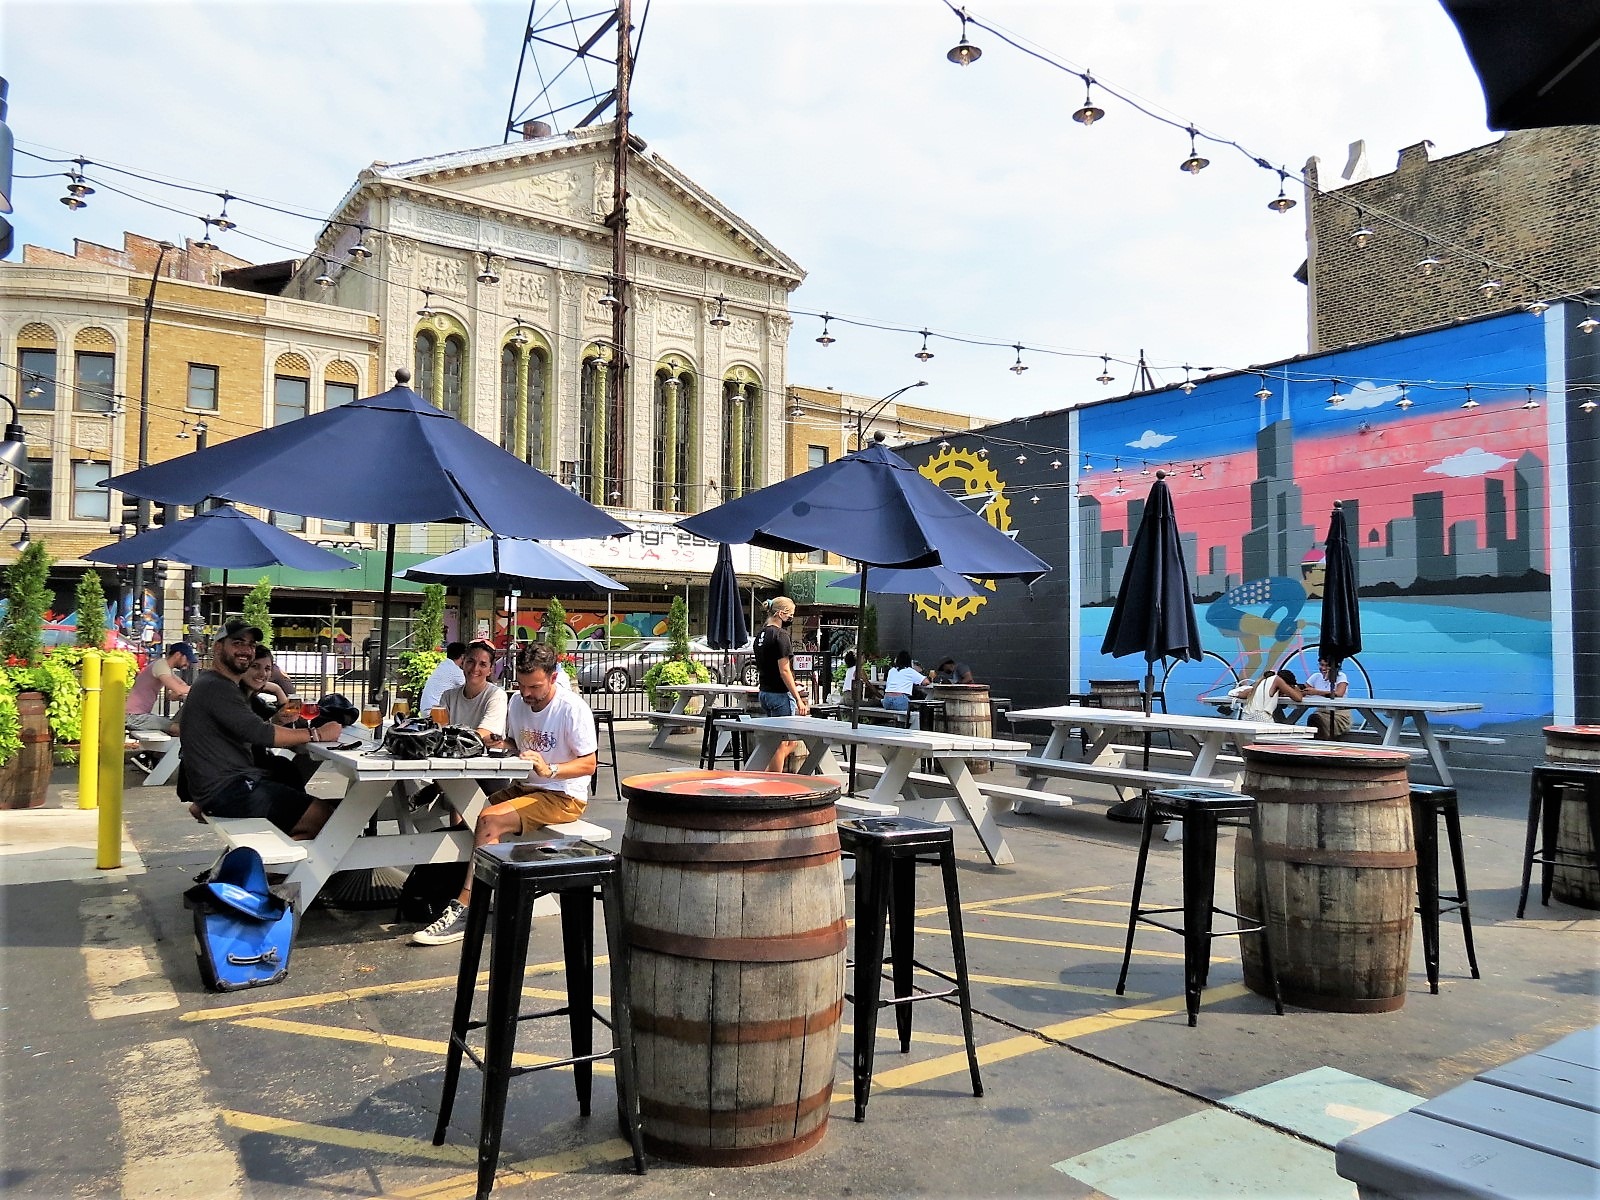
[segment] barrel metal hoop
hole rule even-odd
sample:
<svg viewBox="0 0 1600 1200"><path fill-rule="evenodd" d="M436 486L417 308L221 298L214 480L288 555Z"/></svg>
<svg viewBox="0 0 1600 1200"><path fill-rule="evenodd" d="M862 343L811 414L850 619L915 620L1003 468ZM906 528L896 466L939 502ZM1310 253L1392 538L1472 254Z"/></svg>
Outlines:
<svg viewBox="0 0 1600 1200"><path fill-rule="evenodd" d="M1414 849L1387 851L1332 850L1267 843L1255 843L1241 833L1239 843L1241 852L1249 854L1258 861L1275 861L1308 865L1386 868L1416 867L1416 854Z"/></svg>
<svg viewBox="0 0 1600 1200"><path fill-rule="evenodd" d="M709 1147L702 1143L689 1144L646 1132L642 1135L646 1149L665 1158L694 1165L738 1167L765 1164L795 1157L810 1149L823 1139L828 1127L828 1121L820 1120L815 1128L795 1138L772 1144L747 1147ZM652 1103L641 1099L641 1112L648 1116ZM700 1112L698 1124L707 1124L705 1112ZM831 1085L827 1094L831 1098Z"/></svg>
<svg viewBox="0 0 1600 1200"><path fill-rule="evenodd" d="M815 836L732 842L663 842L624 837L621 853L624 859L640 862L701 863L734 862L749 862L761 860L789 860L837 853L840 848L837 832L831 829Z"/></svg>
<svg viewBox="0 0 1600 1200"><path fill-rule="evenodd" d="M632 947L682 957L715 961L744 962L794 962L815 960L844 951L848 941L848 932L844 918L820 929L794 934L781 934L760 938L704 937L672 932L628 922L626 926L627 941Z"/></svg>
<svg viewBox="0 0 1600 1200"><path fill-rule="evenodd" d="M1328 792L1309 788L1289 788L1262 786L1246 781L1246 794L1253 797L1258 804L1322 804L1327 805L1383 802L1401 800L1410 801L1410 783L1403 777L1394 781L1371 781L1368 787L1358 790Z"/></svg>
<svg viewBox="0 0 1600 1200"><path fill-rule="evenodd" d="M841 1018L844 1003L842 998L823 1010L790 1018L758 1022L745 1020L735 1023L716 1023L703 1020L680 1018L634 1010L633 1026L636 1033L651 1033L683 1043L695 1045L738 1045L790 1041L798 1037L815 1035L835 1027Z"/></svg>
<svg viewBox="0 0 1600 1200"><path fill-rule="evenodd" d="M791 873L830 865L837 872L842 852L836 850L802 857L750 861L739 864L741 875L768 873ZM678 861L670 863L677 874L690 875L725 873L730 870L726 861Z"/></svg>

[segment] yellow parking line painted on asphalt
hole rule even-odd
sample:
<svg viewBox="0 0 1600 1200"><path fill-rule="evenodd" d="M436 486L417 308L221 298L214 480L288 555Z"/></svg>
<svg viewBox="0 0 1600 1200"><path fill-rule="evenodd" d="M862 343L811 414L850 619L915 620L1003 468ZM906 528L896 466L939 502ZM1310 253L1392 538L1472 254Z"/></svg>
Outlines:
<svg viewBox="0 0 1600 1200"><path fill-rule="evenodd" d="M996 985L1055 990L1073 993L1111 997L1116 995L1115 990L1108 988L1099 988L1053 981L1034 980L975 974L969 972L969 980L974 983L984 983ZM1128 991L1120 999L1142 1000L1150 998L1151 994Z"/></svg>
<svg viewBox="0 0 1600 1200"><path fill-rule="evenodd" d="M1113 921L1003 910L989 910L986 915L997 918L1038 921L1065 924L1126 930L1127 925L1126 919Z"/></svg>
<svg viewBox="0 0 1600 1200"><path fill-rule="evenodd" d="M515 1184L537 1182L590 1166L607 1164L632 1159L632 1148L628 1142L619 1137L607 1141L501 1166L497 1169L497 1183L502 1187ZM429 1185L391 1191L385 1194L410 1200L458 1200L477 1195L476 1171Z"/></svg>
<svg viewBox="0 0 1600 1200"><path fill-rule="evenodd" d="M1112 890L1112 885L1087 885L1080 888L1014 896L972 900L962 904L963 911L979 911L997 906L1053 900L1068 902L1079 897L1079 893ZM917 917L945 912L945 905L939 904L917 911ZM1082 902L1113 904L1126 907L1123 901L1090 900L1086 898Z"/></svg>
<svg viewBox="0 0 1600 1200"><path fill-rule="evenodd" d="M447 1049L447 1042L440 1040L415 1038L369 1030L320 1025L268 1017L251 1017L238 1020L240 1026L287 1034L407 1050L443 1057ZM557 1061L564 1056L540 1055L517 1051L514 1055L514 1064L521 1066L536 1066ZM593 1065L597 1073L608 1074L613 1070L609 1062L598 1062ZM565 999L564 994L545 993L543 999Z"/></svg>
<svg viewBox="0 0 1600 1200"><path fill-rule="evenodd" d="M457 976L453 975L356 988L331 992L199 1010L182 1014L180 1020L191 1021L232 1020L243 1016L290 1011L377 996L402 994L455 987ZM564 971L564 962L557 961L531 965L525 971L525 978ZM477 978L477 986L486 986L488 973L481 972ZM609 957L601 954L594 959L596 966L608 963Z"/></svg>
<svg viewBox="0 0 1600 1200"><path fill-rule="evenodd" d="M965 930L965 937L968 941L981 940L1082 950L1111 954L1119 954L1123 951L1121 946L1103 945L1029 938ZM1182 960L1185 956L1180 952L1146 950L1135 947L1131 953L1136 957L1151 957L1167 959ZM936 928L916 927L915 933L933 936L948 936L948 931ZM1228 958L1214 957L1209 961L1216 963L1232 961Z"/></svg>

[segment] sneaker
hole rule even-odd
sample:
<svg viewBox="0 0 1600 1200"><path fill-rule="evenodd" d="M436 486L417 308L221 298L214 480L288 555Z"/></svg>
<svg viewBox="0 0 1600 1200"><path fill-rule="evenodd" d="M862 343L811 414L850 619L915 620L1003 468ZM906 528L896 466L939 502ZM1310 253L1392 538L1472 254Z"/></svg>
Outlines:
<svg viewBox="0 0 1600 1200"><path fill-rule="evenodd" d="M468 909L456 900L450 900L441 915L431 924L413 934L410 940L411 944L431 946L447 944L462 940L464 936Z"/></svg>

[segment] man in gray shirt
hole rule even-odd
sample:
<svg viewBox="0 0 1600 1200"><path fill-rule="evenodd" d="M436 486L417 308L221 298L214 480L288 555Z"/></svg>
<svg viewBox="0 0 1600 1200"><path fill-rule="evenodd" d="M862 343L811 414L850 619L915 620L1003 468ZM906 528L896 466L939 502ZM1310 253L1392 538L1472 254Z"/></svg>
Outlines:
<svg viewBox="0 0 1600 1200"><path fill-rule="evenodd" d="M312 742L337 742L343 730L333 721L310 729L297 729L267 722L252 712L239 682L254 659L261 630L235 618L227 624L212 651L212 669L201 672L189 693L180 725L184 790L200 814L219 817L264 817L296 839L311 840L333 812L331 803L271 779L253 762L252 746L293 748Z"/></svg>

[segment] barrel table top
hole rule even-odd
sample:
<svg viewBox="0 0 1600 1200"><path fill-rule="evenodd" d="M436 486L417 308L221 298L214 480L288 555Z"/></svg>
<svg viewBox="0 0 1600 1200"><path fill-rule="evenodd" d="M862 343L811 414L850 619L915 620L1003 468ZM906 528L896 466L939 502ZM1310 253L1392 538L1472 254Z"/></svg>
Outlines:
<svg viewBox="0 0 1600 1200"><path fill-rule="evenodd" d="M1407 767L1411 757L1405 752L1358 744L1340 745L1307 745L1293 742L1275 743L1250 743L1241 748L1241 754L1249 761L1293 763L1303 765L1321 762L1332 766L1349 767L1370 766L1376 768Z"/></svg>
<svg viewBox="0 0 1600 1200"><path fill-rule="evenodd" d="M1600 725L1591 725L1551 725L1543 727L1543 732L1577 738L1593 738L1600 741Z"/></svg>
<svg viewBox="0 0 1600 1200"><path fill-rule="evenodd" d="M817 807L833 803L840 791L839 782L820 776L801 776L787 773L746 771L678 770L629 776L622 781L622 796L629 800L677 801L729 809L745 809Z"/></svg>

